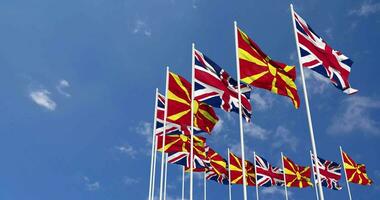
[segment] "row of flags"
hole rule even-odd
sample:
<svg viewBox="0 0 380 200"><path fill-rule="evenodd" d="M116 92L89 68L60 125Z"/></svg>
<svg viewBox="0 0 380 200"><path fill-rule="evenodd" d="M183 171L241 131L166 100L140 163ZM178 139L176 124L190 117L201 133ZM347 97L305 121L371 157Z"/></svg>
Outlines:
<svg viewBox="0 0 380 200"><path fill-rule="evenodd" d="M253 88L261 88L276 94L288 97L297 110L301 103L295 81L297 76L295 67L272 59L242 30L235 25L235 33L238 79L232 78L229 73L200 51L193 47L193 66L192 83L176 73L168 71L167 76L166 96L157 93L154 139L154 149L163 153L167 153L167 162L185 166L185 171L196 172L204 172L208 180L213 180L222 184L244 184L250 186L260 186L264 187L279 186L304 188L313 185L311 179L311 171L315 176L316 182L320 181L322 186L339 191L342 187L337 183L341 176L341 165L335 162L330 161L311 155L313 170L308 166L298 165L287 157L282 156L283 167L275 167L262 157L255 154L253 163L245 160L243 152L241 158L230 152L228 156L228 161L206 144L206 138L199 135L201 133L211 134L219 119L214 108L237 113L249 123L252 119L252 109L250 98ZM351 87L349 80L352 62L349 58L339 51L332 49L292 8L292 15L300 65L304 68L308 68L328 78L334 86L347 94L355 94L358 90ZM363 185L369 185L373 182L367 176L365 166L357 163L342 151L341 153L347 181ZM308 114L310 133L312 139L313 153L317 156L307 99L305 98ZM192 199L192 184L191 182L190 199ZM163 165L161 165L161 186ZM241 139L243 134L241 129Z"/></svg>
<svg viewBox="0 0 380 200"><path fill-rule="evenodd" d="M190 137L182 134L166 135L166 143L164 147L161 144L163 136L159 136L157 150L164 151L169 154L167 162L173 164L183 165L187 171L192 163L194 172L205 172L207 180L212 180L224 185L231 184L243 184L242 165L242 159L230 151L228 161L206 144L206 138L199 136L194 136L194 159L191 163L189 152L190 152ZM297 164L286 156L282 156L283 167L277 167L271 164L264 158L255 153L253 162L245 160L247 186L258 186L262 187L281 186L292 187L305 188L313 185L311 178L311 172L316 173L316 167L318 167L321 175L321 186L335 190L341 190L342 188L338 182L341 178L341 164L318 157L318 164L315 164L313 156L311 153L313 170L308 166L302 166ZM346 176L348 182L355 183L361 185L371 185L372 181L368 176L366 172L366 168L364 164L357 164L346 152L342 151L341 155Z"/></svg>

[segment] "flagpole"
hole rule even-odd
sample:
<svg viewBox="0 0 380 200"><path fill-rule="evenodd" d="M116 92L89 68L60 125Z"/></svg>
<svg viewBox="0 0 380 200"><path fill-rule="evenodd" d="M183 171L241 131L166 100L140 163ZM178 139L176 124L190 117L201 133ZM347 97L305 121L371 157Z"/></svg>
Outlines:
<svg viewBox="0 0 380 200"><path fill-rule="evenodd" d="M195 45L196 44L192 43L192 70L191 76L192 74L191 83L191 136L190 155L190 196L190 200L193 200L193 164L194 160L193 149L193 143L194 125L194 108L193 110L194 104L194 70L195 60L194 55Z"/></svg>
<svg viewBox="0 0 380 200"><path fill-rule="evenodd" d="M315 163L317 163L317 158L318 156L315 142L313 128L310 110L309 105L307 90L304 74L300 59L300 53L298 43L298 39L296 31L296 25L295 23L293 6L294 5L290 4L291 12L292 16L293 26L294 35L296 40L296 44L300 70L301 72L301 77L303 85L304 94L306 109L310 134L310 135L312 146L313 153L315 157L314 158ZM323 190L321 185L322 184L318 184L319 191L321 200L324 200ZM317 179L319 183L321 182L320 172L318 166L316 169L317 175Z"/></svg>
<svg viewBox="0 0 380 200"><path fill-rule="evenodd" d="M154 190L153 181L153 176L155 176L153 168L154 168L153 165L155 165L155 146L155 136L156 124L157 108L157 104L158 88L156 88L155 93L155 104L154 109L155 107L154 115L153 126L152 137L152 141L151 158L150 175L149 191L149 195L148 199L152 200L152 194Z"/></svg>
<svg viewBox="0 0 380 200"><path fill-rule="evenodd" d="M313 175L313 180L315 185L315 189L316 195L317 200L319 200L318 189L317 187L318 183L317 181L316 183L315 176L314 166L313 164L312 153L310 150L310 156L312 169Z"/></svg>
<svg viewBox="0 0 380 200"><path fill-rule="evenodd" d="M228 147L228 173L229 187L229 200L232 200L231 185L231 177L230 162L230 151Z"/></svg>
<svg viewBox="0 0 380 200"><path fill-rule="evenodd" d="M256 187L256 199L259 200L259 194L258 189L259 185L258 187L257 177L256 164L256 154L254 151L254 165L255 173Z"/></svg>
<svg viewBox="0 0 380 200"><path fill-rule="evenodd" d="M184 193L185 187L184 189L185 181L185 166L183 166L182 171L182 200L184 200Z"/></svg>
<svg viewBox="0 0 380 200"><path fill-rule="evenodd" d="M349 183L347 177L346 168L345 170L344 161L342 148L340 145L340 151L342 162L343 167L345 176L346 183L349 196L349 200L353 200L352 199Z"/></svg>
<svg viewBox="0 0 380 200"><path fill-rule="evenodd" d="M204 200L208 199L207 198L207 187L206 182L207 184L206 179L206 170L204 173Z"/></svg>
<svg viewBox="0 0 380 200"><path fill-rule="evenodd" d="M168 96L168 92L169 74L169 68L167 65L166 72L166 78L165 97L165 102L164 117L163 132L162 147L161 162L161 166L160 185L160 189L159 200L162 200L163 194L163 189L164 173L165 155L165 145L166 127L167 110Z"/></svg>
<svg viewBox="0 0 380 200"><path fill-rule="evenodd" d="M167 173L168 161L167 163L168 154L166 154L165 159L165 168L164 173L165 171L164 180L164 194L163 199L166 200L167 194L166 196L167 186Z"/></svg>
<svg viewBox="0 0 380 200"><path fill-rule="evenodd" d="M286 181L285 169L284 164L284 157L282 151L281 153L281 157L283 172L284 181L285 195L285 199L288 200L287 184Z"/></svg>
<svg viewBox="0 0 380 200"><path fill-rule="evenodd" d="M152 189L151 200L155 199L154 198L155 189L155 185L156 169L157 153L157 136L155 133L155 138L154 143L155 141L154 155L154 159L153 163L154 161L153 170L152 185Z"/></svg>
<svg viewBox="0 0 380 200"><path fill-rule="evenodd" d="M246 177L245 158L244 144L243 125L242 113L241 98L241 92L240 73L240 67L238 51L238 42L237 23L238 22L234 21L235 41L236 62L237 74L238 93L239 107L239 117L240 133L241 153L242 159L242 163L243 189L243 194L244 200L247 200L247 188L246 190L247 182Z"/></svg>

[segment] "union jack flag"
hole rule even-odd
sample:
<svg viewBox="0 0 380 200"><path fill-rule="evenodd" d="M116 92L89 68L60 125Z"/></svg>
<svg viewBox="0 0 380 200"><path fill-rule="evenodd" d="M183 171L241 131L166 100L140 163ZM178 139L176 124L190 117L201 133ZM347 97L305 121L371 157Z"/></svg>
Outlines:
<svg viewBox="0 0 380 200"><path fill-rule="evenodd" d="M184 168L190 168L191 159L190 154L190 152L176 152L174 153L168 153L168 158L167 162L172 164L176 164L181 165L186 167ZM194 169L205 169L208 165L204 156L205 155L200 154L195 151L194 150L193 170L196 171L198 171Z"/></svg>
<svg viewBox="0 0 380 200"><path fill-rule="evenodd" d="M357 92L358 90L351 88L349 81L349 76L353 62L353 61L339 51L333 49L319 36L318 36L306 22L306 21L299 16L295 11L294 13L294 17L296 29L296 36L298 39L298 44L301 57L300 60L302 66L311 69L316 72L330 79L333 85L347 94L352 94Z"/></svg>
<svg viewBox="0 0 380 200"><path fill-rule="evenodd" d="M204 102L214 107L220 108L227 112L234 112L239 113L238 88L237 81L232 78L227 72L199 51L194 49L195 59L195 99L199 101ZM242 113L246 120L250 121L252 110L250 102L250 96L251 88L247 85L241 83L241 91Z"/></svg>
<svg viewBox="0 0 380 200"><path fill-rule="evenodd" d="M255 159L257 178L257 185L260 186L266 187L277 186L283 186L284 184L284 177L283 170L280 168L272 166L272 165L263 158L259 156L256 155Z"/></svg>
<svg viewBox="0 0 380 200"><path fill-rule="evenodd" d="M156 110L157 108L156 114L157 112L156 121L156 130L155 132L157 136L161 136L163 134L164 128L164 122L165 104L165 96L159 93L158 94L157 99L157 103ZM181 131L181 126L173 123L167 122L166 125L166 134L174 134L183 133L189 129L185 129L185 131Z"/></svg>
<svg viewBox="0 0 380 200"><path fill-rule="evenodd" d="M226 160L211 148L207 145L206 150L207 160L209 161L209 165L206 169L206 179L215 181L221 184L228 184L228 173L227 164Z"/></svg>
<svg viewBox="0 0 380 200"><path fill-rule="evenodd" d="M342 188L339 184L338 182L341 177L341 165L332 161L325 160L319 157L318 158L318 166L320 174L321 181L321 185L330 189L337 190L341 190ZM313 168L316 182L318 182L316 171L316 167L313 154L311 154L312 158Z"/></svg>

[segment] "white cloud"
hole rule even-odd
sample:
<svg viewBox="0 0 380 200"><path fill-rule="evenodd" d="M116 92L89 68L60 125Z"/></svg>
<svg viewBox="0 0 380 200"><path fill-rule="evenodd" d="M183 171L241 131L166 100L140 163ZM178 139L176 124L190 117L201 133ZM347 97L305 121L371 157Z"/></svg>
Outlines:
<svg viewBox="0 0 380 200"><path fill-rule="evenodd" d="M133 147L133 146L126 144L125 144L121 146L116 146L115 149L116 149L121 153L125 154L132 158L135 158L135 156L137 153L137 152Z"/></svg>
<svg viewBox="0 0 380 200"><path fill-rule="evenodd" d="M130 177L124 177L123 179L123 183L126 185L132 185L136 184L140 182L140 180Z"/></svg>
<svg viewBox="0 0 380 200"><path fill-rule="evenodd" d="M277 127L277 128L273 137L273 141L272 146L275 148L285 147L289 147L291 150L296 151L299 141L294 135L292 135L290 131L286 128L282 126Z"/></svg>
<svg viewBox="0 0 380 200"><path fill-rule="evenodd" d="M64 91L64 89L70 87L70 85L68 81L63 79L61 80L60 80L58 85L56 87L57 91L62 95L66 97L70 97L72 96L68 93Z"/></svg>
<svg viewBox="0 0 380 200"><path fill-rule="evenodd" d="M273 195L278 194L285 195L285 191L284 187L265 187L260 191L265 195ZM291 193L288 189L288 197L292 196L292 191Z"/></svg>
<svg viewBox="0 0 380 200"><path fill-rule="evenodd" d="M351 10L351 11L348 13L352 15L363 16L368 16L372 14L376 14L376 13L380 12L380 3L374 3L371 1L365 1L361 4L360 8Z"/></svg>
<svg viewBox="0 0 380 200"><path fill-rule="evenodd" d="M57 104L49 97L50 93L48 90L44 89L40 89L32 91L31 91L29 95L32 100L38 105L43 107L51 111L54 111L56 108Z"/></svg>
<svg viewBox="0 0 380 200"><path fill-rule="evenodd" d="M244 130L244 133L248 136L258 139L262 140L266 140L270 134L270 131L267 130L263 128L258 125L250 123L244 122L243 126Z"/></svg>
<svg viewBox="0 0 380 200"><path fill-rule="evenodd" d="M133 34L142 34L148 37L150 37L152 34L151 30L145 21L144 21L140 19L139 19L135 21L134 27L132 31Z"/></svg>
<svg viewBox="0 0 380 200"><path fill-rule="evenodd" d="M326 88L331 87L333 87L332 86L329 79L321 75L320 74L308 69L305 69L304 72L306 83L308 90L309 91L314 94L321 94L325 93ZM299 85L302 86L301 78L300 77Z"/></svg>
<svg viewBox="0 0 380 200"><path fill-rule="evenodd" d="M141 121L135 129L136 132L141 135L145 137L149 145L150 144L152 143L152 136L153 132L152 127L153 126L152 123L146 122L143 121L142 123Z"/></svg>
<svg viewBox="0 0 380 200"><path fill-rule="evenodd" d="M90 180L87 176L84 176L83 179L85 183L86 189L89 191L95 191L99 189L100 187L100 183L98 181L92 182Z"/></svg>
<svg viewBox="0 0 380 200"><path fill-rule="evenodd" d="M380 122L375 120L371 116L371 111L380 109L380 100L374 100L368 97L358 96L350 96L343 101L340 108L338 113L334 116L331 124L328 129L328 132L334 134L345 134L353 132L355 130L360 131L363 133L367 133L375 135L380 135L380 130L379 128Z"/></svg>
<svg viewBox="0 0 380 200"><path fill-rule="evenodd" d="M265 93L260 94L255 92L251 93L250 99L251 97L253 104L253 110L257 110L262 111L266 110L272 107L274 103L274 101L273 94L269 93L270 92L265 91Z"/></svg>

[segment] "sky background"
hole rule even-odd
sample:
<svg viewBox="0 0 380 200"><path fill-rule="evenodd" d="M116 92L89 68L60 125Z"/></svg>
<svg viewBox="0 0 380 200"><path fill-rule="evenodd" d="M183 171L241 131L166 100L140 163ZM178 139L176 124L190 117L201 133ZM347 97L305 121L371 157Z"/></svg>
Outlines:
<svg viewBox="0 0 380 200"><path fill-rule="evenodd" d="M298 66L289 5L291 1L277 0L258 1L176 0L107 0L33 0L0 0L0 92L0 200L81 200L85 199L98 200L146 199L148 192L152 125L154 109L154 92L157 87L163 92L165 83L165 66L169 65L173 71L190 80L191 67L191 43L195 42L197 48L229 72L232 76L236 76L233 21L237 20L239 26L274 59ZM353 198L365 200L376 199L380 193L380 162L379 158L380 126L380 93L377 82L380 71L378 66L380 23L380 2L372 0L309 1L294 0L293 4L297 12L334 48L340 50L354 61L350 79L352 87L359 89L359 93L349 96L343 94L318 75L305 70L318 153L323 158L340 162L339 144L357 161L366 164L369 176L375 181L371 187L350 184ZM309 151L311 147L304 104L302 85L297 81L302 106L296 111L287 97L273 95L261 89L255 89L252 94L253 122L245 125L246 157L252 160L254 151L274 164L280 165L280 151L300 165L310 165ZM239 140L238 115L217 110L220 121L213 134L207 137L210 145L227 159L227 147L239 155ZM168 200L178 199L180 195L181 167L170 164L168 175ZM208 182L208 199L228 199L228 187L212 182ZM290 199L315 199L314 188L302 189L290 188ZM283 199L282 187L260 188L261 199ZM345 182L341 181L342 191L324 190L326 199L348 199ZM202 175L195 175L195 199L202 199ZM242 199L242 186L235 185L232 192L234 199ZM254 188L249 188L248 199L254 199Z"/></svg>

